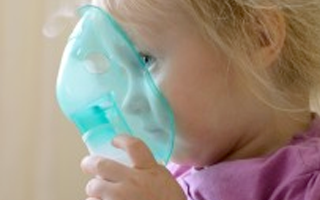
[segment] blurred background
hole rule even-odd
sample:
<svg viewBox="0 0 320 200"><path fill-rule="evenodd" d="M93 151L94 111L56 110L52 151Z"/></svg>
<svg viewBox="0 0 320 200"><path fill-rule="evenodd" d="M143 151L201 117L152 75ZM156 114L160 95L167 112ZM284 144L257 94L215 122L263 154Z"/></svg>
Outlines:
<svg viewBox="0 0 320 200"><path fill-rule="evenodd" d="M55 97L55 83L61 55L72 26L63 28L66 23L49 23L60 8L66 6L57 0L32 0L24 1L0 0L0 130L0 200L74 200L85 199L84 189L88 178L81 171L79 166L82 158L87 152L75 128L62 114L58 107ZM57 37L50 38L46 37L43 32L54 35ZM48 27L43 31L44 26Z"/></svg>

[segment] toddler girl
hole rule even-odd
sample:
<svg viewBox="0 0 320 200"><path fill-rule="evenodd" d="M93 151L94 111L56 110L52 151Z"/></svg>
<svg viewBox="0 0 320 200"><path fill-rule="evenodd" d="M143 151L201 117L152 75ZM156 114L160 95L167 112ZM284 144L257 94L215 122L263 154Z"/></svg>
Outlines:
<svg viewBox="0 0 320 200"><path fill-rule="evenodd" d="M173 155L170 164L165 167L157 163L148 149L140 140L126 136L117 137L113 142L115 146L126 151L134 166L129 167L105 158L94 156L86 157L82 163L82 170L95 176L87 185L86 192L89 200L320 200L320 119L316 113L317 92L320 80L320 0L145 0L101 0L92 3L108 11L121 25L128 34L147 63L154 78L173 109L176 123L176 136Z"/></svg>

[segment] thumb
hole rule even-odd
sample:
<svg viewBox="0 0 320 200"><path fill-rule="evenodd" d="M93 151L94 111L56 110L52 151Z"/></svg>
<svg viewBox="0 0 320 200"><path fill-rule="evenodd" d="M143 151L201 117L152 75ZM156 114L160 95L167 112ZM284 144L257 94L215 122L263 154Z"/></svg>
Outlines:
<svg viewBox="0 0 320 200"><path fill-rule="evenodd" d="M157 163L148 147L147 146L143 141L137 138L127 135L120 135L116 137L115 137L113 141L113 145L117 148L124 150L128 155L132 161L133 167L140 169L145 169L154 167Z"/></svg>

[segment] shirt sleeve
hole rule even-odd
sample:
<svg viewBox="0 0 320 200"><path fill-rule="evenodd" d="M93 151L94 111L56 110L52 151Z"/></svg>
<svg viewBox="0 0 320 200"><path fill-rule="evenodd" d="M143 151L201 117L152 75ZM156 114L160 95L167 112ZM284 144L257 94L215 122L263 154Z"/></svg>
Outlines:
<svg viewBox="0 0 320 200"><path fill-rule="evenodd" d="M275 192L271 200L320 200L320 170L317 170L298 177L290 183L289 183L282 187L278 188Z"/></svg>

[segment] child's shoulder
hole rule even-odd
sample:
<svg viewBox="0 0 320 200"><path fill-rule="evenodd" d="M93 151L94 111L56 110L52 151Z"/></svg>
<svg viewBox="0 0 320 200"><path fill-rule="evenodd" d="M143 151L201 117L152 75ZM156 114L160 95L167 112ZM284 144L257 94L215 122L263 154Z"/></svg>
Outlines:
<svg viewBox="0 0 320 200"><path fill-rule="evenodd" d="M295 142L299 143L300 142L307 141L307 140L312 138L316 139L320 138L320 116L317 114L313 114L312 117L312 123L311 121L310 125L306 131L296 134L296 135L293 139L293 143Z"/></svg>
<svg viewBox="0 0 320 200"><path fill-rule="evenodd" d="M290 143L272 154L262 158L246 159L221 163L199 170L192 169L191 167L184 167L176 165L170 165L169 169L177 179L184 190L190 195L190 199L196 200L201 199L212 200L217 199L240 200L298 200L316 200L320 199L320 117L316 116L313 121L308 130L295 136Z"/></svg>
<svg viewBox="0 0 320 200"><path fill-rule="evenodd" d="M317 115L315 115L313 120L309 128L309 129L294 136L289 144L274 154L276 155L271 155L269 159L273 157L281 156L283 154L288 157L284 163L296 162L296 168L300 168L306 172L309 170L320 170L320 117ZM291 167L294 168L294 166Z"/></svg>

